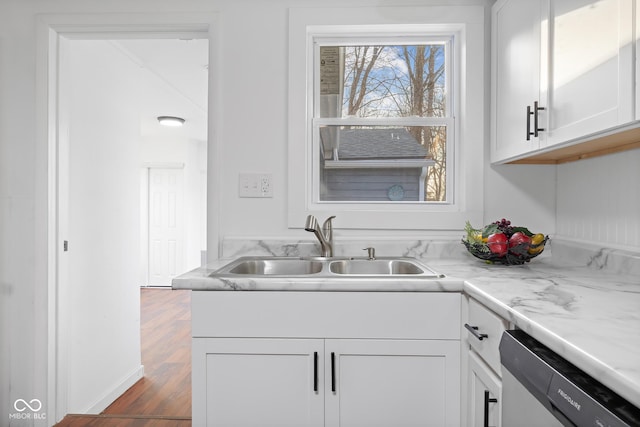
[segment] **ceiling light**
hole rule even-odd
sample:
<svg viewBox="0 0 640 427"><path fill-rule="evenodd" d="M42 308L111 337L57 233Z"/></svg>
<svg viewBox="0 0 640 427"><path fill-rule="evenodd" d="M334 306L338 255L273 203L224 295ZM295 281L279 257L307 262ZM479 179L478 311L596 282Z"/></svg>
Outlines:
<svg viewBox="0 0 640 427"><path fill-rule="evenodd" d="M185 121L185 119L179 117L169 116L160 116L156 118L160 124L166 126L179 127L183 125Z"/></svg>

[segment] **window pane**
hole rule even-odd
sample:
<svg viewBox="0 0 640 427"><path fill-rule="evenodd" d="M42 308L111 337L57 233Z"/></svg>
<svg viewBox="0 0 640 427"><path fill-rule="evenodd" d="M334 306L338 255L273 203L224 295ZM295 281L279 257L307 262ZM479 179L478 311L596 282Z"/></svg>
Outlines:
<svg viewBox="0 0 640 427"><path fill-rule="evenodd" d="M319 128L320 170L320 201L444 201L446 193L446 126L342 126L332 125Z"/></svg>
<svg viewBox="0 0 640 427"><path fill-rule="evenodd" d="M320 46L320 110L316 117L338 118L343 117L446 117L445 50L444 42L421 45L338 46Z"/></svg>

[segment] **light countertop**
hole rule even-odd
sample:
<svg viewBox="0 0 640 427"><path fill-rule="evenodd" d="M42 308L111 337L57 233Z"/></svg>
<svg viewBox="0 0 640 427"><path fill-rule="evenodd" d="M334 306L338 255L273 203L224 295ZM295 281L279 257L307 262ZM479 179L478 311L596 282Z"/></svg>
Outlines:
<svg viewBox="0 0 640 427"><path fill-rule="evenodd" d="M173 281L173 289L232 291L252 290L257 291L346 291L463 292L476 299L615 391L640 408L640 282L637 253L616 262L609 252L597 251L590 255L573 250L571 259L564 256L539 257L522 266L489 265L468 255L463 256L419 259L435 271L446 275L446 279L410 280L402 285L366 279L285 280L279 279L244 279L222 280L211 278L210 274L231 260L220 260L180 276ZM405 251L402 256L416 255Z"/></svg>

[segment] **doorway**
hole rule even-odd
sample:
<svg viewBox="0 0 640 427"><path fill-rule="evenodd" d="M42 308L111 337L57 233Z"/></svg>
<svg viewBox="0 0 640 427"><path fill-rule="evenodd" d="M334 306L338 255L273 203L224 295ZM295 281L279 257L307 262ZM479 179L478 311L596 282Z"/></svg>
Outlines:
<svg viewBox="0 0 640 427"><path fill-rule="evenodd" d="M88 32L79 15L69 19L73 24L48 23L47 48L58 55L49 55L47 84L57 102L48 101L48 118L55 131L49 134L50 182L49 200L56 209L50 213L49 223L54 224L55 232L50 235L49 250L55 263L49 284L50 336L54 345L50 346L48 414L53 421L60 420L67 412L98 413L141 377L144 370L140 362L139 231L139 182L141 162L136 145L145 126L140 110L136 111L136 103L127 102L123 96L144 92L145 87L136 86L129 77L149 71L128 57L130 70L137 67L128 77L115 83L109 79L119 73L116 57L125 55L114 40L109 39L110 24ZM106 61L78 81L78 75L65 75L79 59L90 66L98 64L94 60ZM148 34L156 41L163 38L176 40L176 33L164 34L156 28L149 33L149 28L131 26L140 41ZM191 37L209 39L208 24L185 24ZM94 42L108 47L109 53L97 55ZM117 95L115 102L107 101L100 97ZM207 147L206 133L198 144ZM113 32L122 37L122 26ZM208 114L205 110L203 121L206 127ZM83 30L73 29L75 23ZM72 34L66 38L63 31Z"/></svg>
<svg viewBox="0 0 640 427"><path fill-rule="evenodd" d="M143 255L143 268L146 272L145 286L162 287L170 287L172 278L184 272L186 260L185 241L185 213L187 209L185 205L184 182L184 169L181 164L174 167L145 167L142 176L141 195L142 209L141 224Z"/></svg>

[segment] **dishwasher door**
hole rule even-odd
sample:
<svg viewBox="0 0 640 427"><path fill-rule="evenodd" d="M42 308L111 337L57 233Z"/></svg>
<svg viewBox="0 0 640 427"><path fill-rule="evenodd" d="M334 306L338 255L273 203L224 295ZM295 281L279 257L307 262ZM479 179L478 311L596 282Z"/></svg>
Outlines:
<svg viewBox="0 0 640 427"><path fill-rule="evenodd" d="M569 426L620 427L640 426L640 409L629 402L521 330L508 330L503 333L499 347L503 377L502 421L505 427Z"/></svg>
<svg viewBox="0 0 640 427"><path fill-rule="evenodd" d="M525 427L561 427L564 425L571 426L574 424L563 424L535 397L527 389L524 385L506 369L502 369L502 425L505 427L527 426Z"/></svg>

